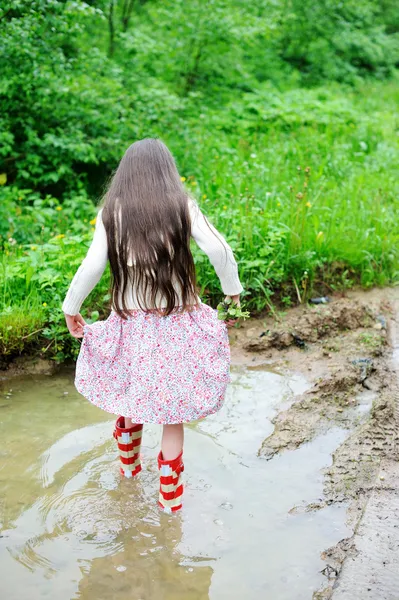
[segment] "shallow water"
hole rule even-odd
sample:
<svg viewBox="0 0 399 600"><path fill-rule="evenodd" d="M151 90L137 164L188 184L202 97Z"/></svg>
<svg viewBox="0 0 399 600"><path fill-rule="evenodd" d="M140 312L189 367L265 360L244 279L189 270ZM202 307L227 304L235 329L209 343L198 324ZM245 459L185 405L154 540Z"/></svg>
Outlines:
<svg viewBox="0 0 399 600"><path fill-rule="evenodd" d="M93 407L74 391L72 372L65 372L55 377L34 377L7 384L0 393L0 495L0 597L9 600L56 598L60 600L107 600L125 597L131 600L310 600L313 592L324 582L320 552L350 533L345 526L345 507L332 505L317 512L289 514L291 507L311 503L322 496L322 469L331 463L331 453L348 434L336 428L294 452L287 452L269 461L256 456L262 441L272 430L271 419L282 406L288 406L293 395L307 389L307 382L300 376L288 376L270 371L252 371L241 368L235 370L225 406L219 414L186 428L185 463L186 488L184 512L171 516L160 514L156 505L158 480L155 462L160 436L160 427L146 426L143 440L143 471L137 480L122 480L120 475L110 416Z"/></svg>

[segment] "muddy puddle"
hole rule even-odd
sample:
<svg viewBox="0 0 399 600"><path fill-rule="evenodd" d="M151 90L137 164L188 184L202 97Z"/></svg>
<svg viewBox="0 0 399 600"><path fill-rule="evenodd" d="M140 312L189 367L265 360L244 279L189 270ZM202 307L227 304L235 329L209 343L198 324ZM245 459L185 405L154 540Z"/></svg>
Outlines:
<svg viewBox="0 0 399 600"><path fill-rule="evenodd" d="M127 597L131 600L195 600L218 599L308 600L323 583L321 551L351 533L345 525L345 504L331 505L315 512L289 511L296 506L305 506L323 495L323 469L331 464L331 454L346 437L345 430L335 427L294 451L282 453L269 461L257 456L262 440L274 430L271 421L277 412L289 407L293 397L306 391L310 385L302 375L287 376L271 370L235 367L225 407L219 414L186 428L186 487L184 512L171 517L159 513L156 505L158 480L155 463L160 436L160 427L146 426L143 442L143 472L137 481L120 480L116 450L112 435L113 424L108 415L91 406L74 391L71 371L51 377L32 377L10 382L2 387L0 399L1 462L0 479L1 496L0 573L1 598L9 600L36 600L48 598L94 600Z"/></svg>
<svg viewBox="0 0 399 600"><path fill-rule="evenodd" d="M40 361L27 377L24 364L12 366L0 389L0 600L72 599L109 600L123 596L133 600L298 600L331 599L340 583L341 567L358 555L356 532L377 486L384 486L386 465L397 459L399 449L396 365L398 359L396 327L399 320L399 289L355 293L333 299L325 306L293 308L280 318L252 319L230 333L234 367L225 407L218 415L187 427L185 451L186 477L185 505L182 514L171 516L160 514L157 508L158 476L155 463L161 432L159 427L146 427L143 442L143 471L135 481L121 479L110 416L93 407L75 392L71 370L44 377Z"/></svg>

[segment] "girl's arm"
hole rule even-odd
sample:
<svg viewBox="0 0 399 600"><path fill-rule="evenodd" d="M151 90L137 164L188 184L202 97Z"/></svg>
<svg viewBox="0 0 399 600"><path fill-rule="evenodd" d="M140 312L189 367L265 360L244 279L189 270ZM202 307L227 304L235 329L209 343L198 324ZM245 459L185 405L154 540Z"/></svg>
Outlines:
<svg viewBox="0 0 399 600"><path fill-rule="evenodd" d="M205 252L214 268L221 283L222 290L227 296L231 296L237 303L239 299L239 295L243 290L238 274L238 268L231 248L222 235L207 221L197 205L193 202L189 200L189 206L192 229L191 233L193 238L201 249Z"/></svg>
<svg viewBox="0 0 399 600"><path fill-rule="evenodd" d="M96 226L92 242L85 258L76 273L72 281L62 307L63 312L67 315L72 316L78 316L83 302L99 281L105 269L108 259L107 238L105 229L102 220L102 211L100 211L97 217ZM74 322L83 323L79 319L75 319Z"/></svg>

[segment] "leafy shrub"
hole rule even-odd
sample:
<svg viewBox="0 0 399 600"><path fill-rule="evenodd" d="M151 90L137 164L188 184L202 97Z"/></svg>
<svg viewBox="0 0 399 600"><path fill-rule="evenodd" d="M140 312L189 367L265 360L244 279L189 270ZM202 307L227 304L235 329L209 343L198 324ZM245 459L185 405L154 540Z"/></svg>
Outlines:
<svg viewBox="0 0 399 600"><path fill-rule="evenodd" d="M50 0L13 0L0 10L0 56L2 67L0 90L0 330L2 349L7 356L32 349L59 361L76 356L79 346L68 334L60 307L71 279L89 245L96 212L94 202L127 146L139 137L159 136L171 147L187 185L209 217L227 237L237 255L247 303L252 310L272 309L280 297L285 305L305 300L314 288L333 289L359 282L365 286L398 281L399 265L397 129L398 81L377 81L390 76L398 60L397 43L399 24L394 0L352 0L338 4L330 0L291 0L287 2L216 0L206 3L195 0L142 0L131 4L130 18L124 0ZM206 257L194 247L201 293L216 306L221 296L220 285ZM85 303L84 316L93 320L105 315L109 307L109 272Z"/></svg>
<svg viewBox="0 0 399 600"><path fill-rule="evenodd" d="M331 0L291 0L287 3L271 3L267 0L244 3L214 0L205 4L199 0L178 0L138 2L129 28L124 20L122 0L114 0L115 12L110 14L111 3L103 0L87 3L82 0L12 0L0 14L0 57L2 68L0 87L0 158L5 160L0 172L7 174L9 183L62 199L65 194L86 192L96 197L127 146L138 137L170 134L175 139L193 136L191 131L185 131L192 116L206 115L208 107L228 106L232 113L224 122L232 131L237 118L256 128L329 121L337 115L339 119L348 119L345 109L328 100L300 91L290 92L284 101L276 91L297 85L303 80L314 83L332 79L353 83L361 76L372 74L377 77L390 75L399 60L397 26L391 0L378 3L374 0L351 1L339 4ZM109 22L113 22L112 56L107 55Z"/></svg>
<svg viewBox="0 0 399 600"><path fill-rule="evenodd" d="M390 2L381 3L376 0L348 0L338 3L333 0L289 0L283 20L280 41L280 56L304 73L305 80L314 83L326 79L353 83L359 77L372 74L378 77L385 77L393 73L399 58L399 39L396 32L392 34L389 27L392 17L389 8Z"/></svg>
<svg viewBox="0 0 399 600"><path fill-rule="evenodd" d="M20 189L14 186L0 187L0 246L11 237L11 244L41 243L48 240L55 233L64 234L73 229L74 233L87 232L89 221L95 217L96 212L93 204L85 194L66 198L62 204L58 199L48 195L43 198L40 194L28 189Z"/></svg>

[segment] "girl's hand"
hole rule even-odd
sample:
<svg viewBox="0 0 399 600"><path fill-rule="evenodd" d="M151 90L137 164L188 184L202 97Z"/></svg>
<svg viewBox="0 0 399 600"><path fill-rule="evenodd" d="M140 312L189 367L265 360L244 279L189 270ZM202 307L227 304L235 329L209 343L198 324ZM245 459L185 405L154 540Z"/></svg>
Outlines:
<svg viewBox="0 0 399 600"><path fill-rule="evenodd" d="M241 310L240 298L240 294L232 296L226 296L225 300L217 305L217 313L218 319L224 321L227 327L231 327L235 325L240 318L244 320L250 317L250 312L245 310Z"/></svg>
<svg viewBox="0 0 399 600"><path fill-rule="evenodd" d="M74 315L69 315L65 314L65 318L68 329L71 335L76 338L83 338L83 328L86 323L83 318L80 314Z"/></svg>
<svg viewBox="0 0 399 600"><path fill-rule="evenodd" d="M240 294L236 294L238 295L231 296L227 296L225 297L225 301L228 301L226 300L231 299L232 303L238 305L236 306L240 306Z"/></svg>
<svg viewBox="0 0 399 600"><path fill-rule="evenodd" d="M230 296L226 296L225 301L231 299L232 303L238 305L236 306L240 306L240 295L238 294L239 295ZM225 322L227 327L230 328L235 326L235 325L238 321L238 319L230 319L226 321Z"/></svg>

